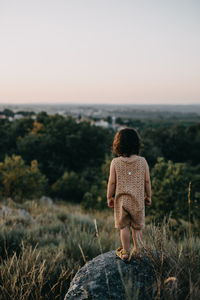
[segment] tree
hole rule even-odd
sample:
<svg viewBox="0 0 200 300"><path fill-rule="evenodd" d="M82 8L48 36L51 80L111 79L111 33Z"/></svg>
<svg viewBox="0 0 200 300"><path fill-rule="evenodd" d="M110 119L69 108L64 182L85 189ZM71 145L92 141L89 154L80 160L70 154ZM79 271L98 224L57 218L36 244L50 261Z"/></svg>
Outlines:
<svg viewBox="0 0 200 300"><path fill-rule="evenodd" d="M4 197L11 197L15 199L23 201L24 199L28 199L41 196L45 192L47 184L47 180L45 176L39 171L37 161L35 160L32 161L30 166L25 165L24 161L20 156L12 155L12 157L6 156L5 161L0 163L0 195Z"/></svg>
<svg viewBox="0 0 200 300"><path fill-rule="evenodd" d="M109 173L110 169L110 165L112 158L110 155L106 154L104 163L102 164L101 169L96 175L95 179L92 184L90 184L89 188L84 195L82 203L82 207L86 209L102 209L106 208L107 185L108 181Z"/></svg>
<svg viewBox="0 0 200 300"><path fill-rule="evenodd" d="M4 160L6 152L8 154L11 147L12 141L10 137L11 135L10 130L11 132L11 122L8 121L8 119L0 119L0 146L1 144L0 151L0 161Z"/></svg>
<svg viewBox="0 0 200 300"><path fill-rule="evenodd" d="M77 202L75 203L81 202L84 194L85 184L84 179L79 176L74 172L69 172L65 171L62 177L57 180L51 187L52 191L52 195L57 198L61 198L62 199L71 202Z"/></svg>
<svg viewBox="0 0 200 300"><path fill-rule="evenodd" d="M172 213L172 217L177 218L182 218L187 219L188 215L188 187L189 183L192 179L191 173L189 172L190 168L186 163L174 163L171 161L165 161L165 158L160 157L152 170L151 174L152 182L152 203L151 210L154 214L160 218L167 214Z"/></svg>
<svg viewBox="0 0 200 300"><path fill-rule="evenodd" d="M110 124L112 124L112 117L110 115L106 117L105 120Z"/></svg>
<svg viewBox="0 0 200 300"><path fill-rule="evenodd" d="M200 163L200 123L194 125L189 127L186 131L186 135L188 143L188 148L187 146L186 153L187 159L191 164L195 166L195 165Z"/></svg>
<svg viewBox="0 0 200 300"><path fill-rule="evenodd" d="M72 117L65 118L59 115L47 116L43 112L33 124L32 129L23 137L17 139L17 152L25 159L26 163L30 163L31 160L36 159L39 163L40 168L43 174L47 176L51 185L59 179L63 174L65 170L72 171L80 174L86 169L100 168L104 160L106 152L110 151L110 148L112 140L112 135L109 130L99 127L93 126L88 122L82 122L78 124L76 122Z"/></svg>
<svg viewBox="0 0 200 300"><path fill-rule="evenodd" d="M12 110L8 109L4 109L2 113L4 115L8 117L14 117L14 112Z"/></svg>

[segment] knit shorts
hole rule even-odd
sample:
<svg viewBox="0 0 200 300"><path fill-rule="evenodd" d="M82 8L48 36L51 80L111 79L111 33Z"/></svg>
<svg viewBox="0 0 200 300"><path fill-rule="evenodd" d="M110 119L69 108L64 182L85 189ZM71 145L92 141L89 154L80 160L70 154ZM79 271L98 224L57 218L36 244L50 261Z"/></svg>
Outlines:
<svg viewBox="0 0 200 300"><path fill-rule="evenodd" d="M114 210L115 224L115 228L117 228L121 229L128 225L137 230L141 230L144 229L145 225L145 208L141 210L137 211L132 208L129 204L129 200L127 199L121 199L116 203L115 201Z"/></svg>

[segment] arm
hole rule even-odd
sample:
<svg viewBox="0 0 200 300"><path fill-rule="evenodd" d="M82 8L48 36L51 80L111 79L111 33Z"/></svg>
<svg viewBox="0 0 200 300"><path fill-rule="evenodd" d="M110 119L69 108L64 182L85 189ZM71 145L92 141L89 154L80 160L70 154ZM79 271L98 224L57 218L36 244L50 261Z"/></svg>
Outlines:
<svg viewBox="0 0 200 300"><path fill-rule="evenodd" d="M149 167L146 161L145 172L145 204L148 206L152 205L151 204L151 183L149 171Z"/></svg>
<svg viewBox="0 0 200 300"><path fill-rule="evenodd" d="M107 202L109 207L114 207L114 202L113 195L115 191L116 183L116 176L113 160L111 162L110 169L110 173L108 182L107 191Z"/></svg>

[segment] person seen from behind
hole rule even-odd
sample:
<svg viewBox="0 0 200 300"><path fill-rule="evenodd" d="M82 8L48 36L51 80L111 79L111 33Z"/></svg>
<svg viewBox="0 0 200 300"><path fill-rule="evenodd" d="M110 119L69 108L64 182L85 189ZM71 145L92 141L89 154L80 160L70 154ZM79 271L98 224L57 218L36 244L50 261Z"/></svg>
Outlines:
<svg viewBox="0 0 200 300"><path fill-rule="evenodd" d="M115 228L120 229L120 235L122 246L116 250L116 254L123 260L130 260L132 253L138 253L143 243L142 240L142 231L145 226L145 206L151 206L151 184L148 164L145 158L139 155L141 146L141 138L135 129L131 128L125 128L116 133L113 143L113 151L118 157L112 159L110 166L110 171L107 189L107 203L109 207L114 209ZM131 254L130 252L131 232L132 230L132 236L134 248Z"/></svg>

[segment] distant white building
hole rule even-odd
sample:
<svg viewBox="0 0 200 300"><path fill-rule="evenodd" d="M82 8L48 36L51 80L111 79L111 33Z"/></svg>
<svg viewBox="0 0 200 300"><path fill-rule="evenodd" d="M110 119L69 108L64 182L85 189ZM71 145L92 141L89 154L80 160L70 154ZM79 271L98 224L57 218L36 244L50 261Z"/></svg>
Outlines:
<svg viewBox="0 0 200 300"><path fill-rule="evenodd" d="M62 116L65 116L65 111L58 111L57 113Z"/></svg>
<svg viewBox="0 0 200 300"><path fill-rule="evenodd" d="M14 117L14 119L20 119L25 117L21 114L15 114Z"/></svg>
<svg viewBox="0 0 200 300"><path fill-rule="evenodd" d="M98 126L106 128L109 128L110 126L110 125L107 121L101 120L97 121L96 120L95 125Z"/></svg>

